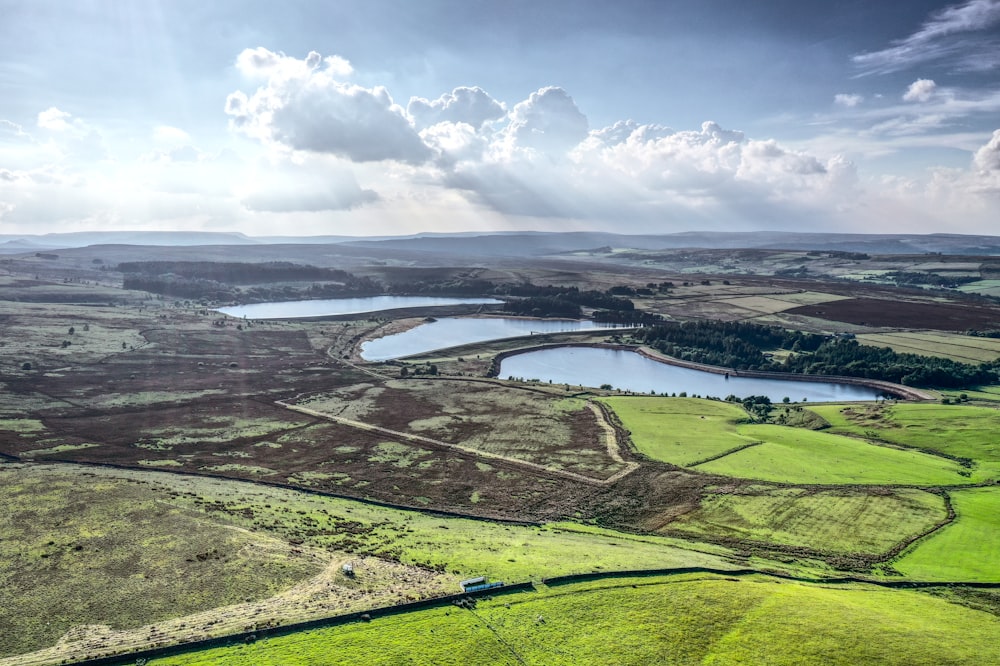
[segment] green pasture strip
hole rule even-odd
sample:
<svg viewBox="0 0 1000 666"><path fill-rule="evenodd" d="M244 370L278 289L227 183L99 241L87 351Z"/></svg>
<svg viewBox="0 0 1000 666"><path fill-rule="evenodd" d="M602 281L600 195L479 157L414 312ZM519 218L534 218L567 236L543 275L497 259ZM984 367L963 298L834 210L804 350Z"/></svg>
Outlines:
<svg viewBox="0 0 1000 666"><path fill-rule="evenodd" d="M4 418L0 420L0 432L12 432L24 436L31 436L45 431L46 429L44 425L40 420L27 418Z"/></svg>
<svg viewBox="0 0 1000 666"><path fill-rule="evenodd" d="M821 292L805 291L805 292L771 295L770 298L795 304L796 305L812 305L848 299L852 297Z"/></svg>
<svg viewBox="0 0 1000 666"><path fill-rule="evenodd" d="M743 296L739 297L720 299L714 301L717 303L740 308L756 313L767 314L772 314L796 307L798 306L786 300L780 300L764 296Z"/></svg>
<svg viewBox="0 0 1000 666"><path fill-rule="evenodd" d="M836 587L780 582L765 577L737 580L712 577L682 576L608 580L564 585L481 600L474 609L438 608L262 640L252 644L207 650L150 661L151 666L375 664L528 664L532 665L649 664L863 664L979 664L1000 662L1000 620L994 616L918 592L878 589L863 585Z"/></svg>
<svg viewBox="0 0 1000 666"><path fill-rule="evenodd" d="M838 554L857 553L878 555L886 552L904 540L924 532L948 516L944 501L940 495L913 489L897 489L891 492L873 493L861 490L835 489L815 492L803 489L758 487L739 492L723 492L704 496L698 508L679 517L664 528L667 533L679 532L696 537L720 537L802 547Z"/></svg>
<svg viewBox="0 0 1000 666"><path fill-rule="evenodd" d="M887 347L901 353L913 353L928 356L948 358L967 363L978 363L992 361L1000 356L1000 339L982 338L959 335L914 333L865 333L857 336L860 343L883 347Z"/></svg>
<svg viewBox="0 0 1000 666"><path fill-rule="evenodd" d="M771 425L747 425L739 428L740 435L765 442L698 466L700 471L737 477L796 484L885 484L908 485L953 485L970 483L970 478L962 475L963 468L956 462L928 454L873 445L853 438L795 428Z"/></svg>
<svg viewBox="0 0 1000 666"><path fill-rule="evenodd" d="M600 399L618 415L624 427L630 431L632 440L638 451L651 458L678 465L689 465L757 441L738 432L738 423L749 418L740 406L722 402L689 398L631 397L611 397Z"/></svg>
<svg viewBox="0 0 1000 666"><path fill-rule="evenodd" d="M873 406L831 405L810 405L810 410L825 418L832 426L828 432L850 434L862 437L875 436L879 439L896 444L939 451L945 454L981 462L1000 462L1000 409L970 405L904 404Z"/></svg>
<svg viewBox="0 0 1000 666"><path fill-rule="evenodd" d="M929 580L950 580L995 582L1000 580L1000 486L951 491L951 496L957 520L917 544L893 564L894 568L911 577Z"/></svg>
<svg viewBox="0 0 1000 666"><path fill-rule="evenodd" d="M1000 296L1000 280L992 279L987 279L965 284L958 287L958 290L967 293L975 293L993 296Z"/></svg>
<svg viewBox="0 0 1000 666"><path fill-rule="evenodd" d="M1000 386L981 386L973 389L951 390L940 390L941 395L950 399L955 400L960 399L963 393L970 400L995 403L1000 402Z"/></svg>

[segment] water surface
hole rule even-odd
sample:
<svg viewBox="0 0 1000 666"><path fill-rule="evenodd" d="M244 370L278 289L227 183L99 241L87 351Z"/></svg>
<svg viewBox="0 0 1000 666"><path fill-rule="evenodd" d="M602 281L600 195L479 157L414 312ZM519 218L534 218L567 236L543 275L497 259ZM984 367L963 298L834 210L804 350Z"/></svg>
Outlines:
<svg viewBox="0 0 1000 666"><path fill-rule="evenodd" d="M416 308L448 306L470 304L499 304L504 301L490 298L458 298L411 296L375 296L373 297L305 300L251 304L221 308L217 310L231 316L252 319L274 319L297 318L360 314L403 308Z"/></svg>
<svg viewBox="0 0 1000 666"><path fill-rule="evenodd" d="M785 396L794 402L817 402L874 400L882 391L868 387L830 382L821 382L727 376L656 362L633 351L582 347L562 347L518 354L502 360L499 373L500 378L537 379L554 383L598 387L608 383L618 389L642 393L677 393L724 398L732 394L742 398L752 395L766 395L774 402L781 402Z"/></svg>
<svg viewBox="0 0 1000 666"><path fill-rule="evenodd" d="M449 317L422 324L406 331L365 342L361 345L361 358L370 361L381 361L469 343L536 334L588 330L605 330L617 327L610 324L602 324L587 320L535 319L492 317Z"/></svg>

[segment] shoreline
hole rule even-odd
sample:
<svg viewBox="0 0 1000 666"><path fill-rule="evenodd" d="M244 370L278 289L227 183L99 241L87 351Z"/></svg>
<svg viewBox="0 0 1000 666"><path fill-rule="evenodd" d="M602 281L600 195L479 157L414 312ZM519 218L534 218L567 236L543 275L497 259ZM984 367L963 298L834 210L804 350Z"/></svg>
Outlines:
<svg viewBox="0 0 1000 666"><path fill-rule="evenodd" d="M926 392L915 388L880 380L834 375L809 375L761 371L741 370L682 360L668 356L648 347L632 345L604 343L549 343L531 347L505 351L496 355L487 374L492 377L498 376L501 361L508 357L540 350L570 347L591 347L634 352L652 361L683 368L736 377L768 379L840 384L859 386L890 392L901 399L923 401L934 400L933 396Z"/></svg>

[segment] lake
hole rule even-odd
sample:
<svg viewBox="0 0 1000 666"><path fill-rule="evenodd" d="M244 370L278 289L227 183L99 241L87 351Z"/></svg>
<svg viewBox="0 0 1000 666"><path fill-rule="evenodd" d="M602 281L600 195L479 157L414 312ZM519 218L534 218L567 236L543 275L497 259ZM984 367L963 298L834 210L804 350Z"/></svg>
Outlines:
<svg viewBox="0 0 1000 666"><path fill-rule="evenodd" d="M596 323L588 320L533 319L492 317L449 317L422 324L403 332L364 342L360 354L363 359L370 361L381 361L469 343L537 334L589 330L605 330L617 328L613 325Z"/></svg>
<svg viewBox="0 0 1000 666"><path fill-rule="evenodd" d="M880 394L880 390L862 386L835 383L727 376L657 362L632 351L585 347L563 347L542 350L511 356L502 360L499 373L500 378L514 377L593 387L609 384L618 389L642 393L677 393L724 398L732 394L742 398L752 395L766 395L775 403L788 396L793 402L823 402L873 400Z"/></svg>
<svg viewBox="0 0 1000 666"><path fill-rule="evenodd" d="M394 309L436 307L472 304L499 304L504 301L490 298L456 298L413 296L376 296L372 297L289 301L252 304L220 308L218 311L231 316L250 319L280 319L362 314Z"/></svg>

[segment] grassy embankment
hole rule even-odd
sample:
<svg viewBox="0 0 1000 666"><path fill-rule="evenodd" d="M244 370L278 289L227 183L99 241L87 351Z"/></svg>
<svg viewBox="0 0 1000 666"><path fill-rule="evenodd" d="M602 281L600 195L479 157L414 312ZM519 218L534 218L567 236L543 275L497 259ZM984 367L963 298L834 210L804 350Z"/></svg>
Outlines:
<svg viewBox="0 0 1000 666"><path fill-rule="evenodd" d="M485 574L496 580L521 580L588 571L689 566L728 568L725 549L706 545L700 547L665 537L626 535L596 528L577 529L573 524L535 527L427 515L247 483L152 472L46 466L0 465L0 503L12 518L0 525L0 625L15 628L0 637L0 655L12 655L49 646L69 631L71 637L53 660L87 652L73 646L96 632L70 632L75 627L98 624L134 632L112 636L116 644L144 645L242 629L248 622L287 621L371 607L456 590L459 578ZM357 581L346 581L339 574L339 561L367 561L372 556L380 558L361 568ZM212 615L207 610L235 604ZM300 591L290 586L308 582ZM198 612L197 625L188 617Z"/></svg>
<svg viewBox="0 0 1000 666"><path fill-rule="evenodd" d="M891 591L864 586L834 588L774 581L763 577L744 580L688 577L624 579L555 586L542 591L504 595L478 604L474 610L443 608L263 640L251 645L211 650L151 661L158 666L192 666L204 664L388 664L411 663L462 664L718 664L887 663L910 664L976 664L1000 662L1000 645L994 640L1000 628L997 617L915 592Z"/></svg>

